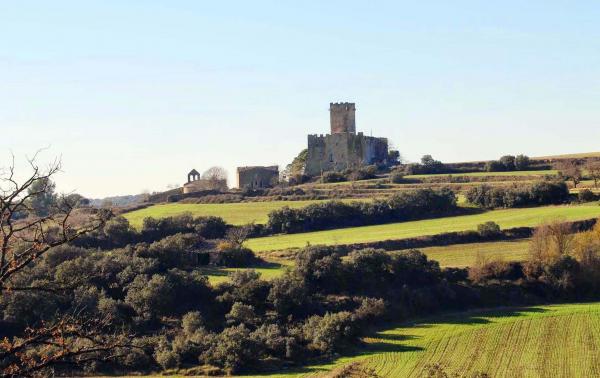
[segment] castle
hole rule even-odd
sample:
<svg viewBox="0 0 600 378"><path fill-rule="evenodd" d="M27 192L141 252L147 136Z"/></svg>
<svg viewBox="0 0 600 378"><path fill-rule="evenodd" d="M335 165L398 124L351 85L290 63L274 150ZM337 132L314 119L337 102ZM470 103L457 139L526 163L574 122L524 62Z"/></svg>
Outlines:
<svg viewBox="0 0 600 378"><path fill-rule="evenodd" d="M398 151L388 151L388 140L385 138L366 136L361 132L356 133L355 114L356 110L355 103L330 103L330 126L331 134L322 135L308 135L308 146L304 174L312 177L321 175L324 171L343 171L347 169L356 169L366 165L390 166L398 161ZM237 168L237 184L239 189L262 189L275 186L279 180L279 170L277 166L248 166ZM214 180L202 179L196 170L192 170L188 175L188 181L183 187L183 195L209 190L226 191L227 187L226 180Z"/></svg>
<svg viewBox="0 0 600 378"><path fill-rule="evenodd" d="M330 122L331 134L321 135L308 135L308 152L305 169L305 174L309 176L316 176L325 171L342 171L348 169L355 169L364 165L386 165L390 163L387 138L364 136L362 132L356 133L355 114L355 103L330 103Z"/></svg>

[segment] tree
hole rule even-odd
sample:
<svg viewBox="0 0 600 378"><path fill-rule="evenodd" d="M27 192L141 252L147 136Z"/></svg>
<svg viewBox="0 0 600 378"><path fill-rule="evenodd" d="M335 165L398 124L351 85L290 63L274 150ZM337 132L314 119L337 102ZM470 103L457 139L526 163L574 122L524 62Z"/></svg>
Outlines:
<svg viewBox="0 0 600 378"><path fill-rule="evenodd" d="M558 220L555 220L541 225L536 228L532 236L531 241L529 246L530 262L543 263L550 263L557 260L561 257L566 256L571 254L574 247L573 242L574 238L572 225Z"/></svg>
<svg viewBox="0 0 600 378"><path fill-rule="evenodd" d="M505 155L500 158L499 161L503 164L506 171L514 171L516 168L516 160L515 156L509 155Z"/></svg>
<svg viewBox="0 0 600 378"><path fill-rule="evenodd" d="M204 172L201 177L204 180L208 181L213 189L218 190L227 190L227 172L224 168L217 166L213 166Z"/></svg>
<svg viewBox="0 0 600 378"><path fill-rule="evenodd" d="M78 224L71 221L74 208L76 204L64 196L58 201L53 201L51 208L45 207L48 198L54 198L54 186L51 179L60 169L60 162L56 161L44 170L37 165L35 158L28 160L32 171L29 177L20 183L15 179L14 157L12 164L0 178L0 293L6 289L17 290L11 284L11 277L22 270L52 248L68 243L85 234L100 228L105 222L109 215L105 212L99 212ZM16 221L14 216L20 213L33 214L37 215ZM40 216L35 209L45 209L46 215Z"/></svg>
<svg viewBox="0 0 600 378"><path fill-rule="evenodd" d="M589 177L593 179L594 181L594 187L597 188L598 186L598 182L600 179L600 161L596 160L588 160L585 166L585 168L588 173Z"/></svg>
<svg viewBox="0 0 600 378"><path fill-rule="evenodd" d="M248 237L251 233L251 231L254 226L252 223L244 226L239 226L231 227L226 233L226 237L233 247L237 248L241 248Z"/></svg>
<svg viewBox="0 0 600 378"><path fill-rule="evenodd" d="M85 207L89 206L90 202L90 200L77 193L74 193L62 196L62 198L58 198L57 201L59 202L59 206L63 206L64 205L61 201L66 201L71 204L76 208Z"/></svg>
<svg viewBox="0 0 600 378"><path fill-rule="evenodd" d="M205 171L202 175L202 179L207 180L226 180L227 178L227 172L224 168L216 166L213 166Z"/></svg>
<svg viewBox="0 0 600 378"><path fill-rule="evenodd" d="M80 315L76 314L62 317L58 320L48 323L44 322L37 327L28 327L21 337L9 338L0 341L0 376L5 377L22 377L53 376L53 367L60 364L67 364L81 367L94 362L105 362L117 360L124 355L125 351L131 349L131 345L128 340L129 335L115 335L107 331L110 319L85 319Z"/></svg>
<svg viewBox="0 0 600 378"><path fill-rule="evenodd" d="M423 171L422 173L430 174L431 173L442 173L445 169L445 168L444 164L440 161L436 160L430 155L424 155L421 159L421 164L423 167Z"/></svg>
<svg viewBox="0 0 600 378"><path fill-rule="evenodd" d="M46 216L52 211L52 209L56 204L55 183L48 177L41 177L34 180L27 190L29 197L27 201L27 205L29 208L31 213L41 217Z"/></svg>
<svg viewBox="0 0 600 378"><path fill-rule="evenodd" d="M425 166L430 166L434 165L435 161L432 156L432 155L427 154L429 155L424 155L421 159L421 164Z"/></svg>
<svg viewBox="0 0 600 378"><path fill-rule="evenodd" d="M51 178L60 170L60 161L55 161L46 169L40 168L36 161L37 154L28 161L31 171L30 175L21 182L16 178L14 156L10 166L0 172L0 295L4 296L16 292L32 292L55 293L75 290L77 286L57 287L44 281L33 284L20 284L17 275L35 264L51 249L61 246L101 227L110 214L98 212L85 219L71 220L76 203L64 196L55 202L54 187ZM84 364L89 361L115 358L116 349L123 345L116 336L104 336L102 331L110 321L109 317L89 319L79 314L57 314L52 321L38 324L0 342L0 375L5 376L20 376L47 375L47 370L60 363ZM18 214L29 214L27 218L17 219Z"/></svg>
<svg viewBox="0 0 600 378"><path fill-rule="evenodd" d="M566 159L561 161L557 164L557 168L559 172L565 179L569 179L573 181L573 186L576 188L581 181L582 177L582 172L580 167L577 161L573 159Z"/></svg>
<svg viewBox="0 0 600 378"><path fill-rule="evenodd" d="M522 171L528 169L530 164L530 160L528 156L521 154L516 156L515 161L515 166L516 170Z"/></svg>
<svg viewBox="0 0 600 378"><path fill-rule="evenodd" d="M494 160L486 162L485 166L485 170L488 172L498 172L506 170L506 166L501 162L499 161Z"/></svg>

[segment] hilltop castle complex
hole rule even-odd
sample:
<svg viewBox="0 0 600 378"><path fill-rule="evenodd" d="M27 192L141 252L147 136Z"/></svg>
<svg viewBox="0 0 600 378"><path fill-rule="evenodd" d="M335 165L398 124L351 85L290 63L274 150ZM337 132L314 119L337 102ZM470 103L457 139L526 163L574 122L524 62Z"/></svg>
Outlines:
<svg viewBox="0 0 600 378"><path fill-rule="evenodd" d="M355 169L363 165L387 165L389 159L387 138L364 136L362 132L356 133L355 114L356 109L354 103L330 103L330 120L331 134L321 135L308 135L308 152L305 170L305 174L309 176L319 175L325 171L342 171L346 169Z"/></svg>
<svg viewBox="0 0 600 378"><path fill-rule="evenodd" d="M361 132L356 132L355 112L356 108L354 103L342 102L344 103L330 103L330 134L322 135L308 135L308 146L304 170L304 174L311 177L318 176L327 171L343 171L349 169L354 170L366 165L390 166L397 162L398 151L388 151L388 139L379 137L366 136ZM236 168L237 184L240 189L261 189L275 186L279 180L279 170L277 166L248 166ZM227 190L226 180L209 180L201 179L198 171L192 170L188 175L188 181L183 188L183 193L187 194L209 190Z"/></svg>

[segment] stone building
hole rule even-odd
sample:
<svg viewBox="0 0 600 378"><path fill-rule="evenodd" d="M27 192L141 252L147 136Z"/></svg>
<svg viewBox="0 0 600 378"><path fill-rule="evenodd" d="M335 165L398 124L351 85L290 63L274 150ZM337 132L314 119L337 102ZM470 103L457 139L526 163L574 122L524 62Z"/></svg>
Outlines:
<svg viewBox="0 0 600 378"><path fill-rule="evenodd" d="M237 180L239 189L245 188L254 189L267 188L272 187L277 184L279 176L279 171L278 166L249 166L245 167L237 167Z"/></svg>
<svg viewBox="0 0 600 378"><path fill-rule="evenodd" d="M349 168L357 168L364 165L388 165L388 142L386 138L366 136L361 132L356 133L355 116L355 103L330 103L330 120L331 134L322 135L308 135L308 151L305 169L305 174L312 176L320 175L323 171L342 171Z"/></svg>
<svg viewBox="0 0 600 378"><path fill-rule="evenodd" d="M193 169L188 173L188 181L183 186L183 193L186 194L203 191L227 191L227 180L202 179L199 172Z"/></svg>

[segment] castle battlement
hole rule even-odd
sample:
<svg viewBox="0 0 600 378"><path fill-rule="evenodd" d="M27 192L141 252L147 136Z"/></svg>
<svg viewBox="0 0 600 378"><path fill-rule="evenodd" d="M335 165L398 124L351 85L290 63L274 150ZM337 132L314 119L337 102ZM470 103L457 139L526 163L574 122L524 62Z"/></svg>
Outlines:
<svg viewBox="0 0 600 378"><path fill-rule="evenodd" d="M331 133L326 135L320 134L308 134L308 150L305 171L309 176L314 176L326 171L341 171L363 165L377 164L384 165L388 163L388 142L386 138L367 136L362 132L356 133L355 116L355 103L344 102L336 103L331 102L329 107L330 117Z"/></svg>
<svg viewBox="0 0 600 378"><path fill-rule="evenodd" d="M330 110L335 109L340 109L349 110L354 109L355 111L355 103L343 102L338 102L340 103L334 102L336 103L330 103Z"/></svg>
<svg viewBox="0 0 600 378"><path fill-rule="evenodd" d="M340 103L330 103L330 118L331 134L344 133L350 133L354 134L356 132L355 117L355 103L344 102Z"/></svg>

